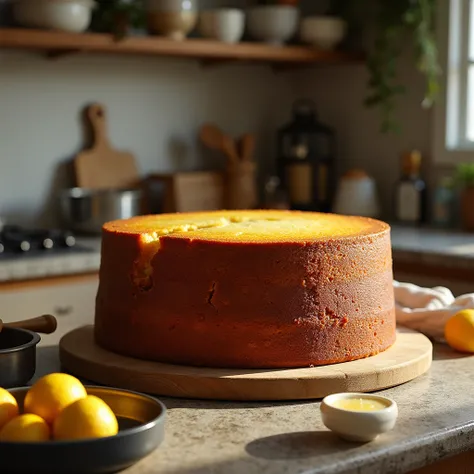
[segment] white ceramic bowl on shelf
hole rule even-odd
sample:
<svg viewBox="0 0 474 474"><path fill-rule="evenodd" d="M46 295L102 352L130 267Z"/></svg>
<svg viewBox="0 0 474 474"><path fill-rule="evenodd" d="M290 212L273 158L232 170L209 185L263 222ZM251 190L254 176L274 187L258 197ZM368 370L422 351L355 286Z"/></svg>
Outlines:
<svg viewBox="0 0 474 474"><path fill-rule="evenodd" d="M72 32L84 32L89 26L91 21L92 11L95 6L95 2L91 0L14 0L12 6L13 17L15 22L23 26Z"/></svg>
<svg viewBox="0 0 474 474"><path fill-rule="evenodd" d="M297 32L300 15L299 9L295 7L283 5L270 5L253 7L248 9L247 17L248 31L251 37L256 40L275 45L282 45L293 37Z"/></svg>
<svg viewBox="0 0 474 474"><path fill-rule="evenodd" d="M239 42L243 35L245 27L245 14L241 9L225 8L218 8L201 12L199 20L199 32L204 38L215 39L227 43L235 43Z"/></svg>
<svg viewBox="0 0 474 474"><path fill-rule="evenodd" d="M312 16L304 18L301 22L300 31L300 37L302 41L323 50L333 50L344 38L347 31L347 23L342 19L337 17L323 16Z"/></svg>

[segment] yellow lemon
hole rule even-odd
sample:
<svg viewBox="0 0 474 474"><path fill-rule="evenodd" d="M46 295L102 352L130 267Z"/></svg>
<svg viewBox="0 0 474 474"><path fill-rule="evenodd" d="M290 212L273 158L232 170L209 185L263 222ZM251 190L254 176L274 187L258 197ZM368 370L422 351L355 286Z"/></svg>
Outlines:
<svg viewBox="0 0 474 474"><path fill-rule="evenodd" d="M101 399L92 395L90 395L85 398L76 401L68 406L62 411L54 422L53 431L53 438L59 440L67 440L93 438L99 438L116 435L118 432L118 424L116 416L107 404Z"/></svg>
<svg viewBox="0 0 474 474"><path fill-rule="evenodd" d="M19 410L18 405L16 400L11 393L4 389L0 387L0 429L8 422L12 419L19 415Z"/></svg>
<svg viewBox="0 0 474 474"><path fill-rule="evenodd" d="M22 414L9 421L0 431L0 441L5 442L37 442L48 441L50 438L50 429L45 420L34 414Z"/></svg>
<svg viewBox="0 0 474 474"><path fill-rule="evenodd" d="M27 392L24 403L24 409L25 413L32 413L41 417L51 425L62 410L72 403L87 396L86 389L78 379L70 375L62 373L54 373L45 376L38 380Z"/></svg>
<svg viewBox="0 0 474 474"><path fill-rule="evenodd" d="M445 326L445 339L450 346L456 350L463 352L474 353L474 310L470 309L466 309L458 312L448 320Z"/></svg>

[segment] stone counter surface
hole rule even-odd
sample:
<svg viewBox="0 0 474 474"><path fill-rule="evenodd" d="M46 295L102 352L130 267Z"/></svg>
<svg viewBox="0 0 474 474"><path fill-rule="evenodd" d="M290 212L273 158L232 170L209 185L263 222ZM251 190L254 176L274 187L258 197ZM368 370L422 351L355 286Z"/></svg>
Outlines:
<svg viewBox="0 0 474 474"><path fill-rule="evenodd" d="M472 269L474 273L474 233L467 233L451 230L439 230L428 228L407 227L396 225L391 225L391 239L393 255L395 261L416 261L421 263L451 267Z"/></svg>
<svg viewBox="0 0 474 474"><path fill-rule="evenodd" d="M433 366L429 372L415 380L400 386L379 392L396 400L399 407L399 418L394 430L367 444L355 444L342 441L324 427L321 421L318 401L274 403L234 403L160 398L168 408L165 443L147 458L123 472L127 474L225 474L286 474L292 473L331 474L400 474L462 452L474 448L474 404L472 397L474 386L474 356L466 356L454 352L444 345L435 345ZM38 364L37 377L47 373L60 370L57 347L38 348Z"/></svg>

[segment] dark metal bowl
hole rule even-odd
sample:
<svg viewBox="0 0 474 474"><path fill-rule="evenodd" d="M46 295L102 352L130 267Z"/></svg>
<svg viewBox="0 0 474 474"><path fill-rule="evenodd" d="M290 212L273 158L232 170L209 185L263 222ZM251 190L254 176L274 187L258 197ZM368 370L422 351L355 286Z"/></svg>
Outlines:
<svg viewBox="0 0 474 474"><path fill-rule="evenodd" d="M163 403L152 397L135 392L104 387L86 386L88 394L95 395L104 400L117 416L120 431L117 435L98 439L63 441L53 441L33 443L22 443L0 442L0 472L12 474L104 474L120 471L132 465L155 450L163 442L166 413L166 408ZM24 399L29 387L23 387L10 390L22 409Z"/></svg>
<svg viewBox="0 0 474 474"><path fill-rule="evenodd" d="M34 375L36 370L36 347L41 339L37 333L27 330L16 328L8 328L4 326L0 334L0 387L8 388L26 385Z"/></svg>

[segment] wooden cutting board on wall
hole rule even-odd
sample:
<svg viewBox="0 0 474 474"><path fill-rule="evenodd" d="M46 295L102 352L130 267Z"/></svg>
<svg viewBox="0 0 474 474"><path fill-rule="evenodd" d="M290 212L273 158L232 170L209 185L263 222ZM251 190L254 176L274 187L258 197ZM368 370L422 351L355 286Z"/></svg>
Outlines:
<svg viewBox="0 0 474 474"><path fill-rule="evenodd" d="M111 145L108 138L107 129L106 110L104 105L96 103L87 107L86 112L86 117L91 126L93 137L93 143L90 149L85 150L77 155L74 160L74 164L77 186L92 189L128 188L136 186L139 182L139 172L135 158L131 153L114 149Z"/></svg>

